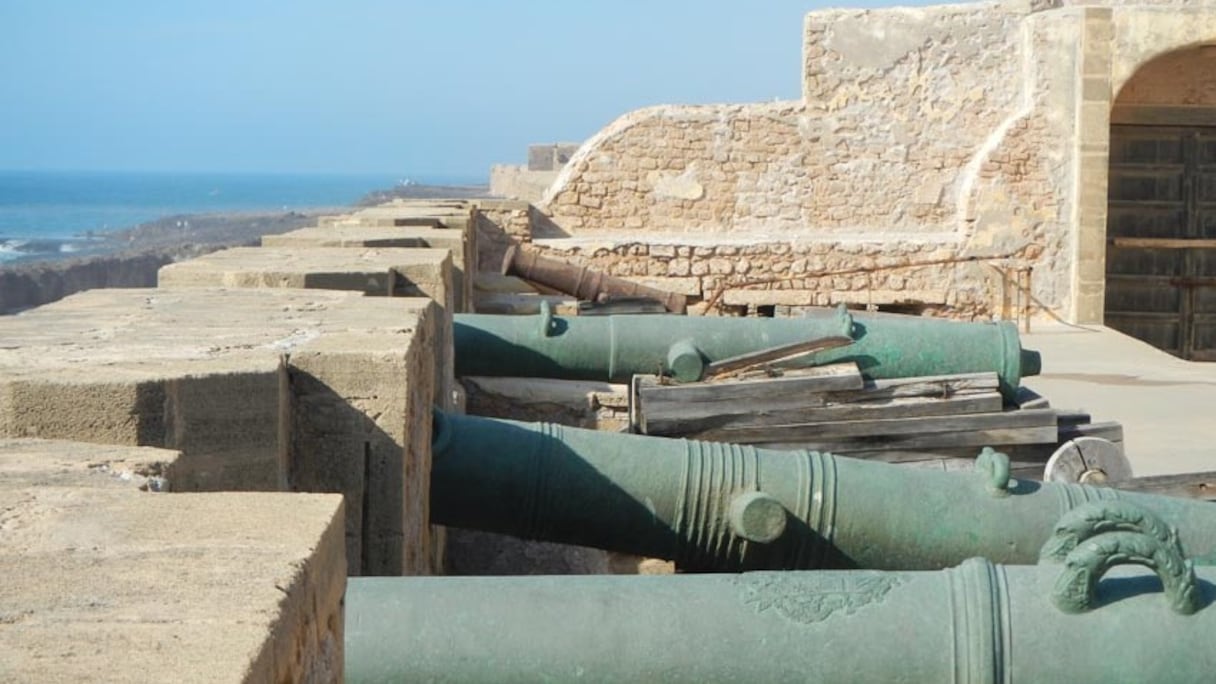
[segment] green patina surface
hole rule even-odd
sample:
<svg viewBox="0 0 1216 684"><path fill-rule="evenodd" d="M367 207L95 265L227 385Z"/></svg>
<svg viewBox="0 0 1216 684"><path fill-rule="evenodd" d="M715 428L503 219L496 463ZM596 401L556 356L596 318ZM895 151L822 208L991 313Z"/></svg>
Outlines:
<svg viewBox="0 0 1216 684"><path fill-rule="evenodd" d="M1012 565L1034 563L1062 514L1087 502L1117 500L1135 503L1178 531L1182 543L1194 556L1210 556L1216 548L1216 507L1207 502L1133 493L1086 485L1010 480L1005 456L988 450L977 462L977 472L963 473L916 469L804 451L773 451L746 446L608 433L547 425L436 413L431 490L431 514L433 522L670 559L684 569L722 571L770 569L861 568L903 570L944 568L976 555Z"/></svg>
<svg viewBox="0 0 1216 684"><path fill-rule="evenodd" d="M1128 508L1120 502L1096 502L1080 507L1104 522L1086 529L1079 538L1064 528L1049 546L1071 548L1059 561L1047 552L1037 566L1003 566L975 557L943 571L899 572L854 571L774 572L708 575L473 578L351 578L346 597L345 676L352 683L408 681L495 682L585 681L608 682L955 682L994 684L1017 682L1208 682L1216 668L1216 652L1211 646L1216 623L1216 571L1203 567L1198 574L1182 557L1175 532L1158 535L1164 523L1129 524ZM1140 522L1154 516L1143 510Z"/></svg>
<svg viewBox="0 0 1216 684"><path fill-rule="evenodd" d="M633 374L667 374L682 380L696 380L704 364L788 344L841 335L853 338L852 345L808 355L789 366L816 365L844 361L855 361L865 376L872 379L942 375L979 372L997 372L1003 393L1010 398L1023 377L1039 373L1039 354L1021 348L1016 327L1011 323L966 323L902 315L852 315L840 309L802 318L746 318L639 315L560 317L543 308L537 316L465 314L454 316L455 365L457 376L508 376L627 381Z"/></svg>

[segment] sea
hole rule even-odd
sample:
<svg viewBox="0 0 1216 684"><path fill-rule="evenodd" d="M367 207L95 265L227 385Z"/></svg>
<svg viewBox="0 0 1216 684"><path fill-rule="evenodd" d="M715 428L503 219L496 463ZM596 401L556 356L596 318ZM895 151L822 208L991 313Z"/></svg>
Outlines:
<svg viewBox="0 0 1216 684"><path fill-rule="evenodd" d="M299 211L350 206L370 191L390 188L398 184L465 185L484 183L484 179L431 175L349 174L156 173L77 171L0 171L0 265L86 255L101 241L97 234L131 228L148 221L183 214L259 211Z"/></svg>

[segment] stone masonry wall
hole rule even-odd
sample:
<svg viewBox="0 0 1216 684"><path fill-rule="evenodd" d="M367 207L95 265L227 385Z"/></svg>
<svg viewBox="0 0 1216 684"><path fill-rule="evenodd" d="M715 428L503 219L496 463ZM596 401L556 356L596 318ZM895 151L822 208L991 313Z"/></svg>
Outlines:
<svg viewBox="0 0 1216 684"><path fill-rule="evenodd" d="M655 107L627 114L598 134L573 158L543 205L558 224L576 234L611 231L765 233L778 237L810 234L853 235L882 231L915 234L958 231L956 204L966 188L966 169L1018 103L1022 84L1019 24L1026 11L1021 6L988 4L893 11L827 11L808 14L805 36L804 96L801 102L744 105Z"/></svg>
<svg viewBox="0 0 1216 684"><path fill-rule="evenodd" d="M558 173L556 169L539 171L529 170L527 166L505 165L493 165L490 171L490 194L509 199L537 202L542 198L545 191L556 178Z"/></svg>
<svg viewBox="0 0 1216 684"><path fill-rule="evenodd" d="M980 319L1001 313L1016 294L1016 274L1035 268L1031 286L1041 305L1060 309L1068 275L1064 224L1069 217L1070 157L1052 140L1070 137L1074 122L1043 114L1051 98L1070 99L1074 82L1056 54L1076 22L1063 16L1047 29L1028 20L1029 5L1011 2L881 11L836 10L810 13L805 28L803 101L797 102L699 107L658 107L627 114L589 141L571 161L542 205L556 224L580 239L541 241L553 255L596 265L616 275L673 279L665 287L734 305L915 304L929 311ZM585 245L591 236L611 244Z"/></svg>
<svg viewBox="0 0 1216 684"><path fill-rule="evenodd" d="M476 261L478 271L498 272L506 251L511 244L526 243L536 238L570 237L568 233L556 224L550 217L528 202L515 200L479 200L475 219L477 252Z"/></svg>
<svg viewBox="0 0 1216 684"><path fill-rule="evenodd" d="M1178 107L1209 103L1213 69L1189 68L1172 58L1153 59L1178 48L1216 44L1215 0L1098 0L1010 0L998 2L877 10L828 10L808 13L804 32L803 97L800 101L737 105L653 107L626 114L589 140L570 161L539 206L558 228L575 239L537 241L551 255L596 265L616 275L667 280L651 284L726 303L787 306L844 301L857 303L912 302L946 315L979 318L1005 314L1020 294L1032 299L1031 313L1076 321L1101 322L1104 287L1106 174L1111 104L1115 94L1137 68L1160 76L1124 95Z"/></svg>
<svg viewBox="0 0 1216 684"><path fill-rule="evenodd" d="M855 241L842 245L803 241L782 242L700 241L690 240L666 243L624 240L615 242L580 240L537 240L532 248L609 274L628 278L720 304L723 311L745 313L736 307L776 306L785 307L827 306L842 303L942 314L965 308L974 317L996 314L1004 295L1002 270L1010 270L1006 260L946 263L956 258L952 245L904 241L892 244ZM693 312L705 311L704 305L693 305Z"/></svg>
<svg viewBox="0 0 1216 684"><path fill-rule="evenodd" d="M1143 66L1118 94L1115 105L1151 105L1216 107L1216 45L1173 52L1153 60Z"/></svg>
<svg viewBox="0 0 1216 684"><path fill-rule="evenodd" d="M512 243L529 241L532 236L531 205L526 202L513 200L494 200L480 202L475 220L476 224L478 253L476 258L477 270L497 272L506 251Z"/></svg>

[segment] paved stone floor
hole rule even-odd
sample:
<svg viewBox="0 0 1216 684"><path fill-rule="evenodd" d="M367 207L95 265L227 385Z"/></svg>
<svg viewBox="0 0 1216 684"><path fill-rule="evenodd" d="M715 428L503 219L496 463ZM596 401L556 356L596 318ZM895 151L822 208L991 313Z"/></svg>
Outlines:
<svg viewBox="0 0 1216 684"><path fill-rule="evenodd" d="M1136 476L1216 470L1216 363L1186 362L1116 331L1100 326L1075 327L1062 324L1039 324L1022 337L1024 347L1041 351L1043 374L1027 379L1024 384L1048 399L1053 407L1087 410L1095 421L1116 420L1123 424L1127 454Z"/></svg>

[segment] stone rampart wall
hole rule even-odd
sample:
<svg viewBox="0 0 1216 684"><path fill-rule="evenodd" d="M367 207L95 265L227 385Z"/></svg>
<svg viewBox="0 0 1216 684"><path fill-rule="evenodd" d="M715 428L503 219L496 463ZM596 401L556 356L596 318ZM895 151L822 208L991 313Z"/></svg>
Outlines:
<svg viewBox="0 0 1216 684"><path fill-rule="evenodd" d="M532 171L527 166L505 165L493 165L490 171L490 194L497 197L532 202L539 202L547 189L557 177L559 171L553 170Z"/></svg>
<svg viewBox="0 0 1216 684"><path fill-rule="evenodd" d="M1105 195L1112 99L1133 72L1173 49L1216 43L1215 1L1011 1L878 10L828 10L808 13L804 27L803 98L796 102L701 106L660 106L628 113L596 135L573 157L539 206L557 227L577 240L545 242L550 253L640 277L674 279L670 287L709 299L725 279L739 281L739 289L804 289L815 302L893 299L897 282L960 318L993 315L992 290L974 269L1029 273L1034 312L1074 321L1101 322L1104 287ZM1207 105L1213 70L1195 72L1166 60L1149 65L1164 77L1126 95L1179 106ZM836 272L863 269L876 258L917 264L924 253L939 254L941 263L915 271L902 266L881 276L845 279ZM752 283L765 269L793 274L781 282ZM588 237L614 243L607 252L584 247ZM807 272L799 279L802 260L784 258L805 249ZM718 254L715 243L740 254ZM677 256L663 257L674 244Z"/></svg>
<svg viewBox="0 0 1216 684"><path fill-rule="evenodd" d="M709 300L719 290L773 290L773 294L723 294L727 301L785 305L789 302L915 303L963 317L988 317L1003 306L1010 274L1034 268L1031 284L1039 308L1061 309L1069 280L1067 226L1073 171L1069 145L1075 121L1052 111L1071 111L1076 79L1070 69L1079 10L1058 10L1050 23L1035 20L1027 3L1011 2L876 11L836 10L810 13L805 23L803 101L766 104L652 108L627 114L590 140L570 162L541 207L576 238L598 237L619 243L606 251L554 240L544 244L554 254L601 265L615 274L683 279L668 286Z"/></svg>

